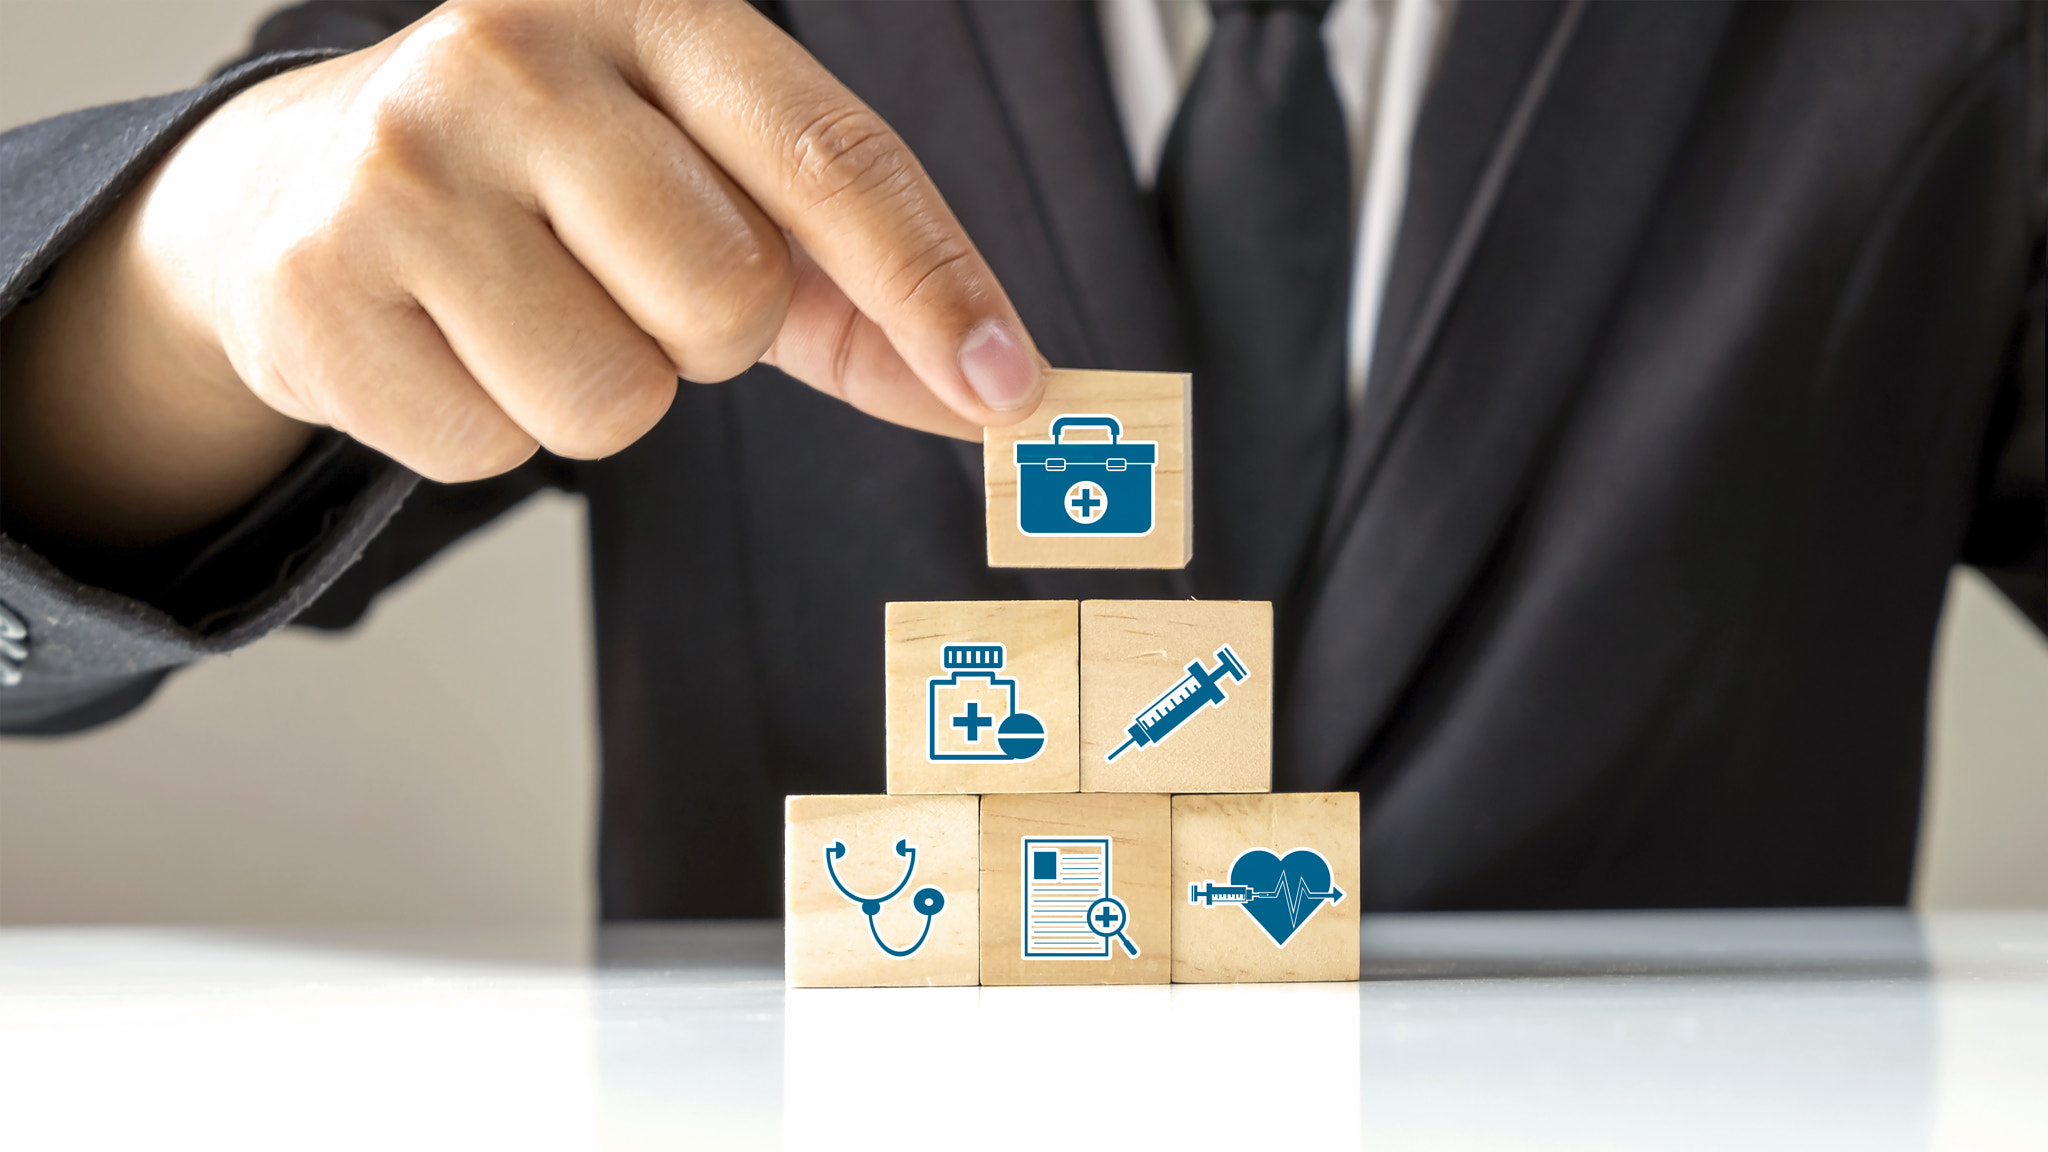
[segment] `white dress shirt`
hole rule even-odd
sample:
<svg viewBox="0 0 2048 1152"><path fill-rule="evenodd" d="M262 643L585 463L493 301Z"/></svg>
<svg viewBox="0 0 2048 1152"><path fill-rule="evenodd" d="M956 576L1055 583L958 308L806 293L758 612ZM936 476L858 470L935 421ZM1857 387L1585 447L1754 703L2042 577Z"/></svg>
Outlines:
<svg viewBox="0 0 2048 1152"><path fill-rule="evenodd" d="M1321 29L1334 87L1345 118L1351 162L1355 245L1347 339L1347 397L1354 409L1364 394L1382 295L1406 188L1409 151L1420 101L1456 0L1336 0ZM1110 77L1134 171L1141 186L1152 188L1176 108L1207 43L1211 20L1206 0L1096 0Z"/></svg>

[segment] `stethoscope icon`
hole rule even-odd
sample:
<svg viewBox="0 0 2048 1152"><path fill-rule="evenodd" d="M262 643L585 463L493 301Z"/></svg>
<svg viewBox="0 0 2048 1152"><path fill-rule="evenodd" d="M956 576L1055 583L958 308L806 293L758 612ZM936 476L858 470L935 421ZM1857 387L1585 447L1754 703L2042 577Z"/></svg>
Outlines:
<svg viewBox="0 0 2048 1152"><path fill-rule="evenodd" d="M825 866L834 885L845 897L857 905L865 915L875 942L887 955L900 958L909 956L918 950L928 936L933 918L945 908L945 895L935 886L921 887L912 897L913 908L925 917L924 926L916 942L901 950L893 948L882 939L874 920L882 908L902 891L914 874L917 849L900 838L894 847L897 854L908 858L904 875L889 892L877 897L862 896L850 890L837 876L835 860L844 857L847 850L843 842L835 839L824 851Z"/></svg>
<svg viewBox="0 0 2048 1152"><path fill-rule="evenodd" d="M1105 940L1106 956L1109 940L1114 939L1122 943L1129 958L1136 959L1139 955L1139 950L1125 932L1128 922L1128 912L1121 900L1113 896L1103 896L1089 904L1085 917L1090 931Z"/></svg>

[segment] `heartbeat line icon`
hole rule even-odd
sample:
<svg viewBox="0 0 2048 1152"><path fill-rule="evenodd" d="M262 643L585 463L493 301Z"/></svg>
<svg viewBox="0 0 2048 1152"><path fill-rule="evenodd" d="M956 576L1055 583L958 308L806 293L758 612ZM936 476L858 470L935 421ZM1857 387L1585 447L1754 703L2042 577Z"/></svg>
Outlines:
<svg viewBox="0 0 2048 1152"><path fill-rule="evenodd" d="M1275 892L1253 892L1252 900L1280 899L1288 915L1290 926L1298 927L1322 900L1334 899L1337 894L1332 890L1318 891L1305 879L1300 880L1290 887L1288 874L1282 870Z"/></svg>

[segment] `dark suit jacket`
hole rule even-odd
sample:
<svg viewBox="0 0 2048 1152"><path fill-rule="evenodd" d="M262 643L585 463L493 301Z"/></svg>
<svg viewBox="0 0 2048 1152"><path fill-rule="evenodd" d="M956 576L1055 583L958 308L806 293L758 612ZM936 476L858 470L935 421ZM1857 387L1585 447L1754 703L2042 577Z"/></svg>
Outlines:
<svg viewBox="0 0 2048 1152"><path fill-rule="evenodd" d="M2048 205L2048 54L2041 7L1995 4L1769 6L1469 4L1459 13L1423 112L1372 377L1297 585L1281 603L1277 786L1363 792L1363 899L1378 908L1899 903L1907 894L1918 816L1930 643L1950 566L1975 562L2043 621L2042 236ZM778 909L780 797L882 789L881 604L894 599L1230 596L1197 562L1188 572L1080 573L990 570L983 562L978 449L875 422L766 368L726 387L688 387L645 441L596 465L543 459L497 482L436 487L332 436L231 523L148 557L103 557L14 524L0 554L0 594L31 626L23 683L0 696L14 730L65 731L135 706L170 668L290 621L340 627L437 548L546 483L588 496L601 687L603 911L610 917L771 914ZM1084 4L783 4L770 12L907 138L987 256L1052 362L1081 367L1180 368L1174 281L1120 139L1092 14ZM202 91L38 124L0 142L7 308L199 114L279 63L271 59ZM423 10L408 3L297 8L265 25L257 51L370 43Z"/></svg>

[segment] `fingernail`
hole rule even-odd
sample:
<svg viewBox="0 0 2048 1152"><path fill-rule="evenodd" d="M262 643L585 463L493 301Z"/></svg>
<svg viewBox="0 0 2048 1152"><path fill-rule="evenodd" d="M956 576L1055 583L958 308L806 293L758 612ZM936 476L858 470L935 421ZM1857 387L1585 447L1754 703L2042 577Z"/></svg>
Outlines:
<svg viewBox="0 0 2048 1152"><path fill-rule="evenodd" d="M997 319L988 319L975 326L961 346L958 363L968 382L984 404L995 411L1012 411L1024 405L1037 385L1038 367L1011 325Z"/></svg>

